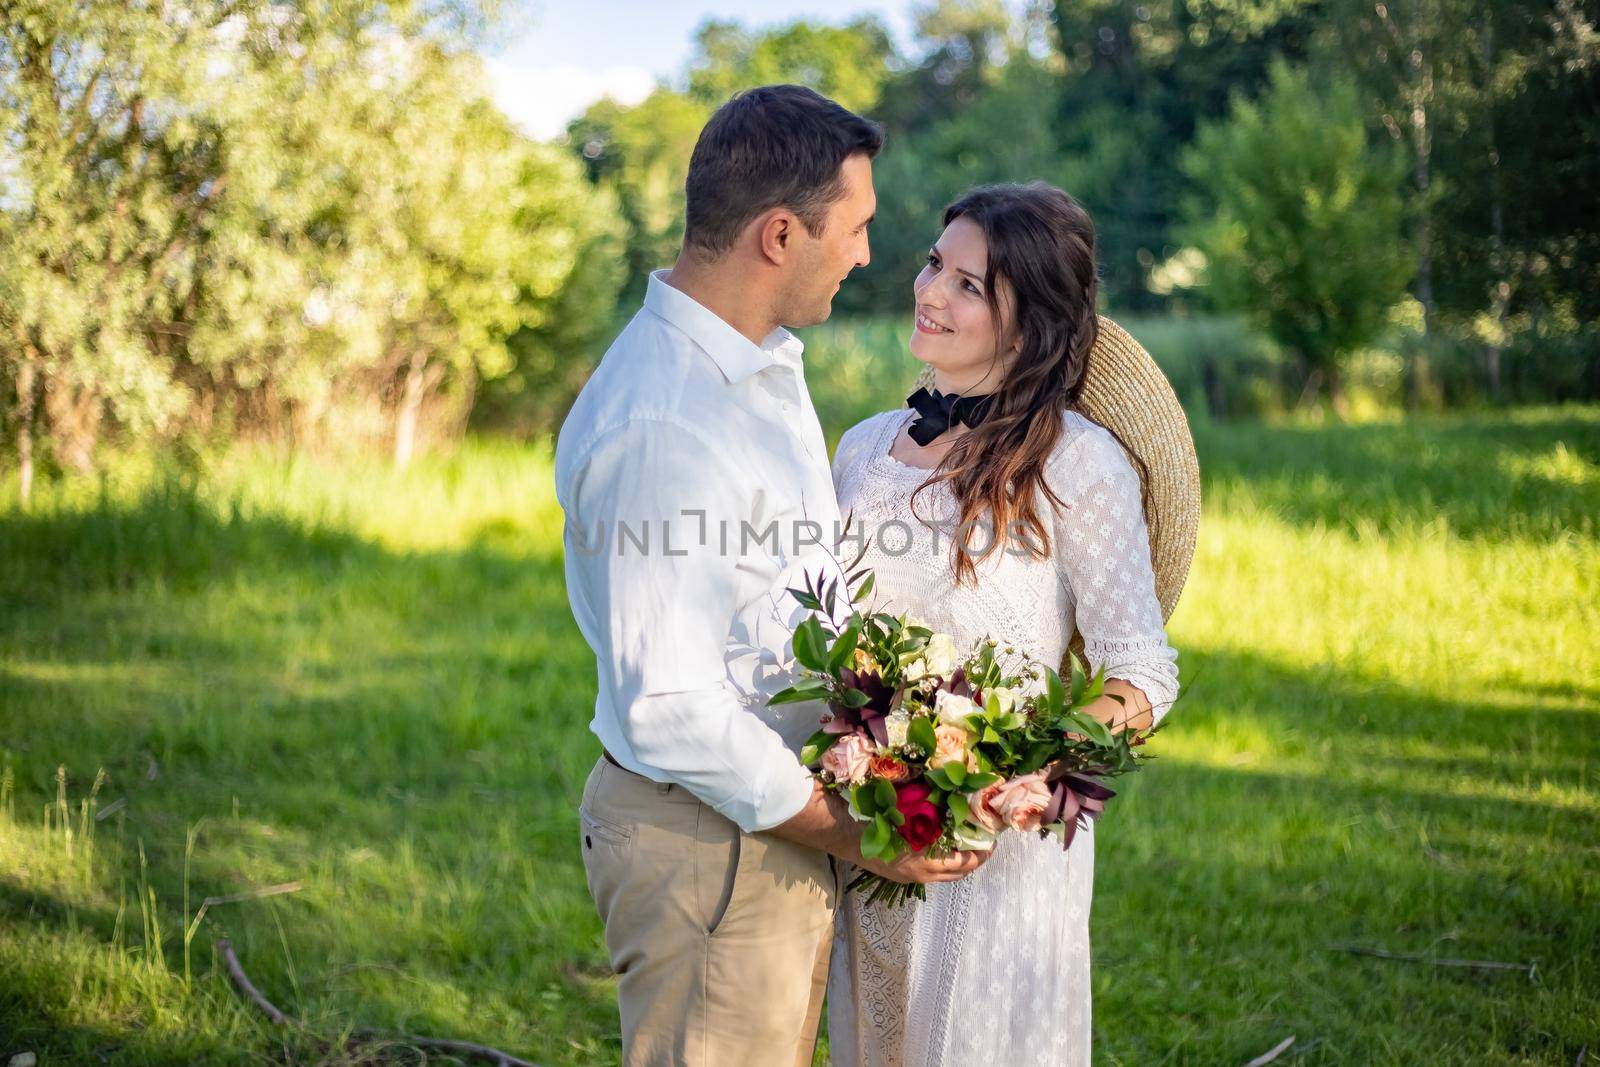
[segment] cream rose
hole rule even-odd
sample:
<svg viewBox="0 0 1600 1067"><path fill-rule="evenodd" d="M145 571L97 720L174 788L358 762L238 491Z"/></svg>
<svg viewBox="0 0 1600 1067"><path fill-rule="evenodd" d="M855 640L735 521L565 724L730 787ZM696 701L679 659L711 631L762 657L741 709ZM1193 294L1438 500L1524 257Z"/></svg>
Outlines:
<svg viewBox="0 0 1600 1067"><path fill-rule="evenodd" d="M1050 790L1041 774L1036 772L1000 783L998 791L989 803L992 808L1014 830L1037 830L1042 820L1042 815L1050 800Z"/></svg>
<svg viewBox="0 0 1600 1067"><path fill-rule="evenodd" d="M822 769L832 774L835 780L850 784L858 784L865 779L875 752L875 746L866 738L853 733L839 740L824 753L821 760Z"/></svg>
<svg viewBox="0 0 1600 1067"><path fill-rule="evenodd" d="M929 768L938 768L952 762L966 765L969 757L968 745L971 739L971 733L963 727L940 723L935 728L935 751L928 761Z"/></svg>
<svg viewBox="0 0 1600 1067"><path fill-rule="evenodd" d="M991 695L997 699L1000 714L1009 714L1015 707L1017 695L1014 689L996 686L984 691L985 700Z"/></svg>
<svg viewBox="0 0 1600 1067"><path fill-rule="evenodd" d="M980 711L976 704L969 698L941 690L935 698L935 711L940 722L948 725L966 728L966 718Z"/></svg>
<svg viewBox="0 0 1600 1067"><path fill-rule="evenodd" d="M964 851L992 851L998 834L977 828L969 822L960 822L953 827L951 833L953 844L956 849Z"/></svg>
<svg viewBox="0 0 1600 1067"><path fill-rule="evenodd" d="M923 650L922 657L928 673L942 677L948 676L956 667L958 654L955 642L951 635L937 632L929 640Z"/></svg>
<svg viewBox="0 0 1600 1067"><path fill-rule="evenodd" d="M898 710L885 718L886 734L889 748L898 748L906 744L910 721L910 715L902 710Z"/></svg>

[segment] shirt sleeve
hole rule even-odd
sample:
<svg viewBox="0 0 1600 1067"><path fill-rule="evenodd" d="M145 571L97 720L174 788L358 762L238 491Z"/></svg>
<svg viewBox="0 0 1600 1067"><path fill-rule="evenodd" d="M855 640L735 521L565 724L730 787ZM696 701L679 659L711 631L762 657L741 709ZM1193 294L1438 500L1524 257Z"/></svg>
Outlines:
<svg viewBox="0 0 1600 1067"><path fill-rule="evenodd" d="M1078 454L1052 465L1051 484L1068 506L1056 509L1052 549L1062 578L1074 598L1077 628L1083 637L1090 672L1104 667L1107 678L1118 678L1139 688L1150 702L1154 725L1169 711L1178 694L1177 652L1167 642L1160 604L1156 594L1149 539L1137 473L1114 439L1094 434L1071 448Z"/></svg>
<svg viewBox="0 0 1600 1067"><path fill-rule="evenodd" d="M741 605L739 558L719 551L719 523L736 532L752 515L734 460L687 427L667 421L637 419L601 437L572 476L566 506L567 583L575 612L589 620L602 700L608 700L628 753L616 753L683 787L750 833L771 828L797 814L812 795L811 777L777 732L745 707L728 682L725 654Z"/></svg>

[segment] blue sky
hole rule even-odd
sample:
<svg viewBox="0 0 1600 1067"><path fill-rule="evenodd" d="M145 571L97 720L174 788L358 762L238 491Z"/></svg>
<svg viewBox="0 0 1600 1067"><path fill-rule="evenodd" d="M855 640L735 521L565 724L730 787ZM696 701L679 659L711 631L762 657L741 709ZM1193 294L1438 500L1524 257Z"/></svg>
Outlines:
<svg viewBox="0 0 1600 1067"><path fill-rule="evenodd" d="M520 18L512 35L485 53L496 102L531 135L544 140L562 134L566 121L606 93L628 103L644 98L660 77L677 76L690 56L694 30L708 18L734 19L748 26L776 25L801 18L840 24L864 12L879 15L903 47L909 43L913 0L854 0L797 2L793 0L704 0L692 3L669 0L537 0L529 14Z"/></svg>

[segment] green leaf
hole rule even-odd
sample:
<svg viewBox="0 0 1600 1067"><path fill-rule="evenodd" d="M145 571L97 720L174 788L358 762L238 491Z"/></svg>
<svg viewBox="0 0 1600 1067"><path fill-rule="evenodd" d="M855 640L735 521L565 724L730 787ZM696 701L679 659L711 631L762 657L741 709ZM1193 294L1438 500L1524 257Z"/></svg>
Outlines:
<svg viewBox="0 0 1600 1067"><path fill-rule="evenodd" d="M975 792L994 784L1000 781L1000 776L996 774L987 772L973 772L966 777L963 788L968 793Z"/></svg>
<svg viewBox="0 0 1600 1067"><path fill-rule="evenodd" d="M929 782L939 788L948 791L955 791L949 779L945 774L942 768L928 768L924 774L924 778Z"/></svg>
<svg viewBox="0 0 1600 1067"><path fill-rule="evenodd" d="M828 657L827 668L830 673L836 673L850 662L856 648L862 622L858 615L852 615L848 625L835 641Z"/></svg>
<svg viewBox="0 0 1600 1067"><path fill-rule="evenodd" d="M852 688L844 690L841 698L847 707L854 708L865 707L871 700L870 696L861 690Z"/></svg>
<svg viewBox="0 0 1600 1067"><path fill-rule="evenodd" d="M1053 718L1059 717L1065 708L1065 691L1059 674L1053 669L1046 667L1045 672L1044 709L1048 717Z"/></svg>
<svg viewBox="0 0 1600 1067"><path fill-rule="evenodd" d="M857 812L864 816L871 816L879 810L876 800L876 794L871 784L863 783L852 788L852 802Z"/></svg>
<svg viewBox="0 0 1600 1067"><path fill-rule="evenodd" d="M964 788L963 784L966 778L966 772L964 766L959 762L953 761L945 764L940 768L951 783L952 788L959 790Z"/></svg>
<svg viewBox="0 0 1600 1067"><path fill-rule="evenodd" d="M1083 697L1083 703L1088 704L1098 699L1103 694L1105 681L1104 666L1096 672L1094 677L1084 690Z"/></svg>
<svg viewBox="0 0 1600 1067"><path fill-rule="evenodd" d="M893 831L885 818L879 814L864 828L861 843L861 851L863 856L869 859L883 857Z"/></svg>
<svg viewBox="0 0 1600 1067"><path fill-rule="evenodd" d="M806 591L790 587L787 591L805 608L813 612L821 611L821 605L814 595Z"/></svg>
<svg viewBox="0 0 1600 1067"><path fill-rule="evenodd" d="M800 751L800 762L804 765L810 765L818 761L821 756L845 735L831 734L819 729L807 741Z"/></svg>
<svg viewBox="0 0 1600 1067"><path fill-rule="evenodd" d="M883 810L895 808L897 797L896 792L892 784L885 779L880 778L873 783L875 791L874 795L878 809Z"/></svg>
<svg viewBox="0 0 1600 1067"><path fill-rule="evenodd" d="M851 599L851 604L858 604L865 600L871 593L874 587L875 581L875 574L868 572L859 589L856 590Z"/></svg>
<svg viewBox="0 0 1600 1067"><path fill-rule="evenodd" d="M948 801L948 807L957 822L966 820L970 813L970 806L966 796L960 792L950 794Z"/></svg>
<svg viewBox="0 0 1600 1067"><path fill-rule="evenodd" d="M827 671L827 636L820 622L814 617L804 621L796 629L793 642L795 659L802 665L810 669L820 672Z"/></svg>
<svg viewBox="0 0 1600 1067"><path fill-rule="evenodd" d="M776 705L822 699L827 696L827 684L821 680L809 679L792 687L782 690L768 699L768 705Z"/></svg>
<svg viewBox="0 0 1600 1067"><path fill-rule="evenodd" d="M1076 731L1084 735L1097 744L1107 746L1114 744L1114 738L1106 724L1095 718L1083 712L1073 711L1066 716L1067 720L1076 727Z"/></svg>
<svg viewBox="0 0 1600 1067"><path fill-rule="evenodd" d="M936 737L932 720L921 715L912 717L907 733L908 742L919 747L922 751L924 758L932 755L936 748Z"/></svg>

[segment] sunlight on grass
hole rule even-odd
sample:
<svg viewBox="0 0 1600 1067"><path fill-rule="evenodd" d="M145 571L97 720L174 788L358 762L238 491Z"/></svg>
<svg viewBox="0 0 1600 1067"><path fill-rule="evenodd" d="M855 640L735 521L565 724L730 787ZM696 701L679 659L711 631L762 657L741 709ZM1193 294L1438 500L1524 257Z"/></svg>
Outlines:
<svg viewBox="0 0 1600 1067"><path fill-rule="evenodd" d="M284 1040L299 1063L352 1063L337 1038L354 1027L475 1039L554 1065L613 1062L619 1052L613 988L576 846L574 805L598 748L587 732L595 674L565 605L550 448L475 442L399 474L372 459L315 460L244 448L188 464L123 456L103 478L45 484L32 514L0 511L0 856L0 1015L0 1034L62 1062L192 1063L281 1060ZM1242 1062L1293 1031L1312 1062L1539 1063L1584 1033L1600 990L1596 888L1600 690L1599 410L1565 409L1363 426L1207 426L1198 430L1207 501L1192 577L1171 627L1187 692L1153 747L1159 759L1126 787L1096 829L1095 986L1097 1063ZM307 1029L277 1034L233 990L212 948L227 935L256 983ZM1353 956L1343 945L1538 964L1538 978ZM196 924L200 901L294 883L283 895L211 906ZM833 435L853 412L830 401L824 412ZM191 926L191 981L184 983L183 934ZM885 396L877 377L850 387Z"/></svg>

